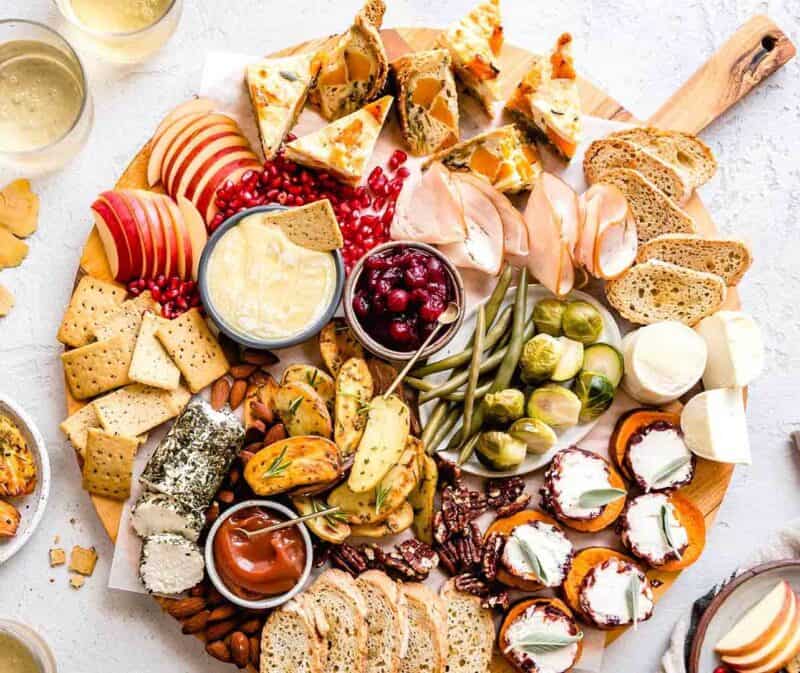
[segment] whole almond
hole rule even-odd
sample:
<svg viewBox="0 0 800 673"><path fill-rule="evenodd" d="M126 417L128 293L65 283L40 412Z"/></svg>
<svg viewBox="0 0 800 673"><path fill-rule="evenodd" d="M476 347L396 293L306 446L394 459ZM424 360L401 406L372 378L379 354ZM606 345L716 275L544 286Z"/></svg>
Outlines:
<svg viewBox="0 0 800 673"><path fill-rule="evenodd" d="M208 591L206 598L207 604L210 606L217 606L228 603L227 601L222 595L215 587L211 586Z"/></svg>
<svg viewBox="0 0 800 673"><path fill-rule="evenodd" d="M214 523L219 516L220 512L220 506L219 502L214 501L209 507L206 511L205 516L206 523L210 525Z"/></svg>
<svg viewBox="0 0 800 673"><path fill-rule="evenodd" d="M233 385L230 391L229 402L232 409L237 409L243 401L245 397L247 389L247 381L239 379L234 381Z"/></svg>
<svg viewBox="0 0 800 673"><path fill-rule="evenodd" d="M264 446L286 439L287 435L286 428L282 423L278 423L269 428L264 437Z"/></svg>
<svg viewBox="0 0 800 673"><path fill-rule="evenodd" d="M200 582L189 590L190 596L195 597L201 597L205 595L207 588L206 584L204 582Z"/></svg>
<svg viewBox="0 0 800 673"><path fill-rule="evenodd" d="M247 427L245 433L244 444L248 445L255 442L263 442L263 439L266 432L266 426L263 421L257 419L252 421L249 427Z"/></svg>
<svg viewBox="0 0 800 673"><path fill-rule="evenodd" d="M256 617L243 622L238 628L243 632L248 635L253 635L259 632L263 624L263 620Z"/></svg>
<svg viewBox="0 0 800 673"><path fill-rule="evenodd" d="M184 619L192 616L203 610L206 606L205 600L201 597L190 597L169 601L165 607L166 611L172 616L178 619Z"/></svg>
<svg viewBox="0 0 800 673"><path fill-rule="evenodd" d="M214 410L220 410L228 402L231 391L231 386L227 378L223 377L218 379L212 384L210 401L211 405Z"/></svg>
<svg viewBox="0 0 800 673"><path fill-rule="evenodd" d="M236 628L236 619L226 619L224 620L211 623L207 626L205 632L207 641L221 640L232 631Z"/></svg>
<svg viewBox="0 0 800 673"><path fill-rule="evenodd" d="M232 662L230 648L221 640L218 640L211 642L206 643L206 652L211 656L223 662L228 663Z"/></svg>
<svg viewBox="0 0 800 673"><path fill-rule="evenodd" d="M259 638L255 636L251 636L249 640L250 644L250 663L258 670L260 663L260 652L261 646Z"/></svg>
<svg viewBox="0 0 800 673"><path fill-rule="evenodd" d="M218 492L216 497L222 504L229 505L233 503L235 499L234 493L232 491L225 489Z"/></svg>
<svg viewBox="0 0 800 673"><path fill-rule="evenodd" d="M246 379L258 369L258 365L245 363L232 366L228 372L236 379Z"/></svg>
<svg viewBox="0 0 800 673"><path fill-rule="evenodd" d="M250 403L251 414L255 418L263 421L267 424L272 424L275 419L273 410L261 401L255 400Z"/></svg>
<svg viewBox="0 0 800 673"><path fill-rule="evenodd" d="M202 610L202 611L185 620L182 627L182 632L185 634L193 634L198 633L206 628L210 612L209 610Z"/></svg>
<svg viewBox="0 0 800 673"><path fill-rule="evenodd" d="M270 380L272 378L270 374L266 372L261 369L256 369L248 378L248 382L258 387L266 385Z"/></svg>
<svg viewBox="0 0 800 673"><path fill-rule="evenodd" d="M216 622L229 619L235 615L238 609L233 604L227 603L214 609L209 617L209 623Z"/></svg>
<svg viewBox="0 0 800 673"><path fill-rule="evenodd" d="M279 358L275 354L268 350L261 350L245 349L242 355L243 362L260 366L268 366L273 365L279 362Z"/></svg>
<svg viewBox="0 0 800 673"><path fill-rule="evenodd" d="M257 451L262 447L262 443L258 443L253 445L256 450L254 451L250 449L243 449L239 454L239 458L242 464L242 465L246 466L250 459L252 459Z"/></svg>
<svg viewBox="0 0 800 673"><path fill-rule="evenodd" d="M228 483L232 486L236 486L241 476L241 473L239 469L234 467L230 471L227 478Z"/></svg>
<svg viewBox="0 0 800 673"><path fill-rule="evenodd" d="M243 668L247 666L249 659L249 649L250 649L248 637L241 631L236 631L231 635L230 646L231 657L239 669Z"/></svg>

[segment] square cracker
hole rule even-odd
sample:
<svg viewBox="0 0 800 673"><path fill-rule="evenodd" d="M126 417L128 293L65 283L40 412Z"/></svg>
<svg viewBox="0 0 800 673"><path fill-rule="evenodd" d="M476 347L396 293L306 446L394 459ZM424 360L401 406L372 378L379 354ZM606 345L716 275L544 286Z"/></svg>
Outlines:
<svg viewBox="0 0 800 673"><path fill-rule="evenodd" d="M283 211L264 214L264 222L278 225L286 236L295 244L316 251L326 252L343 247L343 236L329 200L325 199L302 206Z"/></svg>
<svg viewBox="0 0 800 673"><path fill-rule="evenodd" d="M168 391L135 383L95 400L93 404L101 425L107 433L130 437L134 437L142 434L179 414L191 396L183 386L174 391Z"/></svg>
<svg viewBox="0 0 800 673"><path fill-rule="evenodd" d="M113 312L124 300L126 293L125 288L114 283L99 280L85 275L80 281L72 296L63 318L57 336L58 340L68 346L77 347L83 346L91 342L93 338L92 327L97 320Z"/></svg>
<svg viewBox="0 0 800 673"><path fill-rule="evenodd" d="M99 341L109 339L119 334L126 335L133 343L139 330L144 312L156 310L157 305L148 290L136 298L125 301L116 309L96 320L93 326L94 337Z"/></svg>
<svg viewBox="0 0 800 673"><path fill-rule="evenodd" d="M102 430L93 428L88 431L85 463L83 469L83 488L93 494L107 497L118 500L126 500L130 494L134 457L139 443L135 437L128 437L113 435Z"/></svg>
<svg viewBox="0 0 800 673"><path fill-rule="evenodd" d="M87 404L79 410L71 415L59 425L60 429L65 433L75 449L85 460L85 452L89 429L102 427L94 407L92 404Z"/></svg>
<svg viewBox="0 0 800 673"><path fill-rule="evenodd" d="M61 356L66 378L73 396L80 400L87 399L130 383L128 372L132 355L132 345L126 335L118 335L107 340L96 342L65 352Z"/></svg>
<svg viewBox="0 0 800 673"><path fill-rule="evenodd" d="M209 329L198 308L193 308L174 320L168 321L156 331L156 335L173 361L177 364L192 393L198 392L229 371L229 364L220 345Z"/></svg>
<svg viewBox="0 0 800 673"><path fill-rule="evenodd" d="M129 372L130 380L151 386L168 390L176 390L180 381L180 371L167 353L155 334L158 329L168 321L150 312L146 312L143 317L136 340Z"/></svg>

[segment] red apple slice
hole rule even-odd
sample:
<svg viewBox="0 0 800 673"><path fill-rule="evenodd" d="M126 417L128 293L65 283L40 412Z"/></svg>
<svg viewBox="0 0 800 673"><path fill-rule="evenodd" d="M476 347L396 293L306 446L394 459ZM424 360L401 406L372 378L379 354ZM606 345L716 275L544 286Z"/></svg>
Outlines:
<svg viewBox="0 0 800 673"><path fill-rule="evenodd" d="M206 98L194 98L178 106L165 116L156 129L152 141L154 143L158 140L166 128L174 121L179 118L190 114L203 113L210 113L217 105L216 101Z"/></svg>
<svg viewBox="0 0 800 673"><path fill-rule="evenodd" d="M120 223L106 202L98 198L91 206L92 213L113 277L118 281L124 282L131 279L131 263L126 240Z"/></svg>
<svg viewBox="0 0 800 673"><path fill-rule="evenodd" d="M143 253L144 247L133 215L122 195L117 190L109 190L101 193L100 197L106 201L122 226L129 252L131 264L130 272L132 277L141 278L143 270Z"/></svg>
<svg viewBox="0 0 800 673"><path fill-rule="evenodd" d="M206 184L195 203L199 211L207 216L215 210L215 197L217 189L229 178L234 183L246 170L258 170L261 165L251 152L247 152L245 156L230 156L230 161L212 175L212 177Z"/></svg>
<svg viewBox="0 0 800 673"><path fill-rule="evenodd" d="M160 225L165 244L166 258L166 264L163 272L166 277L170 277L178 274L179 262L178 249L178 245L170 213L167 204L169 197L161 194L153 194L152 201L158 212Z"/></svg>
<svg viewBox="0 0 800 673"><path fill-rule="evenodd" d="M192 123L197 120L205 117L207 113L201 114L192 114L180 117L176 119L168 126L164 130L157 141L151 143L150 155L148 159L147 172L147 179L150 186L156 185L163 178L164 159L166 154L180 133Z"/></svg>
<svg viewBox="0 0 800 673"><path fill-rule="evenodd" d="M768 661L756 667L750 668L746 668L734 667L734 669L743 673L776 673L784 668L800 651L800 629L796 629L792 634L790 641L779 651L774 654Z"/></svg>
<svg viewBox="0 0 800 673"><path fill-rule="evenodd" d="M207 234L205 222L200 214L192 203L183 196L179 196L177 202L189 234L192 252L192 278L197 281L197 273L201 255L207 241Z"/></svg>
<svg viewBox="0 0 800 673"><path fill-rule="evenodd" d="M791 609L793 598L793 591L791 587L786 581L782 581L741 619L716 645L715 650L722 655L733 656L743 656L752 653L769 641L776 631L780 629Z"/></svg>
<svg viewBox="0 0 800 673"><path fill-rule="evenodd" d="M237 132L233 133L225 133L214 139L209 139L208 143L197 146L192 152L183 159L180 165L175 167L173 173L169 178L170 186L169 192L175 196L181 195L191 199L187 194L192 180L196 178L199 170L221 152L229 148L234 148L243 152L250 149L246 139Z"/></svg>
<svg viewBox="0 0 800 673"><path fill-rule="evenodd" d="M167 261L166 243L161 225L158 211L152 198L152 193L144 190L137 190L139 201L145 213L153 246L154 264L150 275L153 277L165 272Z"/></svg>
<svg viewBox="0 0 800 673"><path fill-rule="evenodd" d="M203 193L207 184L215 177L221 168L237 160L243 159L252 160L254 156L248 148L229 144L207 159L194 170L188 182L186 190L183 194L197 206L200 197Z"/></svg>
<svg viewBox="0 0 800 673"><path fill-rule="evenodd" d="M173 201L168 199L164 201L168 207L178 245L178 275L183 279L189 278L193 268L193 257L191 244L188 229L183 219L181 211Z"/></svg>
<svg viewBox="0 0 800 673"><path fill-rule="evenodd" d="M218 114L210 114L193 122L183 129L167 151L162 162L161 177L162 183L167 189L169 176L176 161L186 154L188 149L196 144L196 138L202 138L208 135L208 130L212 128L217 130L221 129L236 131L236 126L234 121L228 117Z"/></svg>
<svg viewBox="0 0 800 673"><path fill-rule="evenodd" d="M140 198L137 194L137 190L130 190L124 189L119 191L120 195L125 201L132 215L138 230L143 249L142 278L152 278L155 274L154 270L156 265L154 249L154 245L147 216L140 202Z"/></svg>
<svg viewBox="0 0 800 673"><path fill-rule="evenodd" d="M167 168L165 174L165 187L170 194L175 193L182 177L186 171L198 157L203 156L207 158L221 147L228 145L234 145L246 148L248 144L235 127L223 124L218 124L207 128L190 140ZM221 139L227 139L226 142L218 143ZM212 147L213 145L215 150L207 150Z"/></svg>

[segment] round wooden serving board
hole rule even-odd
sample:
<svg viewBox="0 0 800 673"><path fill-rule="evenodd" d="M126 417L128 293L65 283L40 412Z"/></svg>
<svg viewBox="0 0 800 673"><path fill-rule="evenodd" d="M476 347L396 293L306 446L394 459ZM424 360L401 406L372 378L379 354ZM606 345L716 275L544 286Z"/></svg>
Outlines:
<svg viewBox="0 0 800 673"><path fill-rule="evenodd" d="M647 123L665 128L698 133L753 88L794 56L794 46L785 34L765 16L756 16L739 29L693 77L661 107ZM681 490L703 511L708 527L712 524L729 484L733 469L729 465L700 460L695 478L690 486ZM582 111L586 115L633 123L637 121L623 106L587 80L580 79ZM427 28L383 29L382 37L391 56L407 51L424 50L433 47L440 30ZM500 90L505 101L529 67L533 54L515 46L505 44L501 58ZM84 274L105 280L113 280L97 230L93 229L83 249L76 281ZM116 184L117 188L147 189L146 167L150 149L148 143L133 159ZM93 504L109 536L115 541L124 503L92 495ZM696 194L685 207L695 220L701 232L709 236L717 232L714 223ZM328 38L323 38L280 51L274 56L284 56L316 49ZM648 575L664 582L655 592L659 598L680 574L651 571ZM65 385L69 414L79 409L83 404L72 398ZM727 308L738 308L740 304L736 291L730 290L726 303ZM609 642L620 634L620 630L609 632Z"/></svg>

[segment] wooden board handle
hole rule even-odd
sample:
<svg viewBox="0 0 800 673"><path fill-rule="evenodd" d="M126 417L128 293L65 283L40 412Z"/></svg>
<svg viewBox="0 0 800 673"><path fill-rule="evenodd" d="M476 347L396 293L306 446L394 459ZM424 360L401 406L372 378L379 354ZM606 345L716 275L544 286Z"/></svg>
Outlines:
<svg viewBox="0 0 800 673"><path fill-rule="evenodd" d="M795 46L784 32L765 15L758 15L751 19L737 30L734 34L649 120L650 124L664 128L697 134L747 94L757 85L794 57L796 52Z"/></svg>

